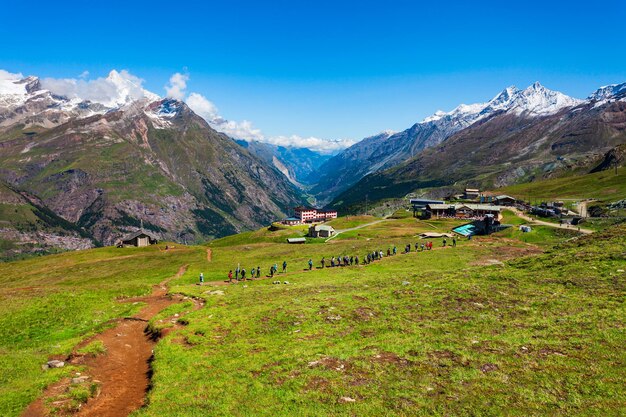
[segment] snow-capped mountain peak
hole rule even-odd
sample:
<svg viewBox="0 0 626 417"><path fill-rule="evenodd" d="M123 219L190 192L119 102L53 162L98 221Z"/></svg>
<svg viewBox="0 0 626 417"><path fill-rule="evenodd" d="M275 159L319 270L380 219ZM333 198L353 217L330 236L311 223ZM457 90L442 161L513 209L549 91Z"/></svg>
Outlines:
<svg viewBox="0 0 626 417"><path fill-rule="evenodd" d="M524 114L530 116L544 116L554 114L564 108L577 106L584 101L576 99L559 92L548 89L536 81L535 83L523 90L516 92L511 98L509 107L515 114Z"/></svg>
<svg viewBox="0 0 626 417"><path fill-rule="evenodd" d="M548 89L536 81L524 90L520 90L514 86L506 88L486 103L479 103L468 105L462 104L449 112L438 111L423 120L421 124L432 123L446 123L457 122L461 125L467 126L492 115L497 112L508 112L529 117L546 116L556 113L564 108L578 106L582 101L565 95L559 92Z"/></svg>
<svg viewBox="0 0 626 417"><path fill-rule="evenodd" d="M626 82L621 84L613 84L601 87L589 96L588 99L591 101L601 101L608 100L616 98L626 98Z"/></svg>

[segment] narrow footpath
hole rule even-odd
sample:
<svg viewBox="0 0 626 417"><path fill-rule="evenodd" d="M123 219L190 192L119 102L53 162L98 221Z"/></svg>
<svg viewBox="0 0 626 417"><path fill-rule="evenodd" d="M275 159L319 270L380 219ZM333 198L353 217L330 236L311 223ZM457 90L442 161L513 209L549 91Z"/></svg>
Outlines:
<svg viewBox="0 0 626 417"><path fill-rule="evenodd" d="M177 274L154 286L151 295L127 299L120 302L141 302L147 305L135 316L117 320L117 325L83 342L76 347L75 351L95 341L103 342L107 352L96 356L73 353L64 361L73 365L85 366L86 370L72 379L66 378L47 388L42 396L33 402L23 413L21 417L45 417L50 415L48 408L67 409L71 401L64 396L70 386L82 378L84 383L96 383L99 392L77 411L60 412L54 415L74 415L84 417L123 417L143 406L150 383L150 360L158 337L146 333L147 322L165 308L182 300L181 296L168 296L167 284L173 279L181 277L188 267L182 265Z"/></svg>

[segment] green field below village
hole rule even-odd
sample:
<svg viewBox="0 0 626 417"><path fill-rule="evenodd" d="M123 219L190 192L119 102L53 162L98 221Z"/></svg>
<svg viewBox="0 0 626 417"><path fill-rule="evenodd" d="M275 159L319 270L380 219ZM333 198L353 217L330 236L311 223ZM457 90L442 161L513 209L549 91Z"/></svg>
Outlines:
<svg viewBox="0 0 626 417"><path fill-rule="evenodd" d="M184 316L184 325L168 334L155 345L152 384L147 405L132 416L420 416L531 416L617 416L626 414L625 361L626 225L583 236L571 230L539 226L524 234L516 227L525 222L507 211L503 222L516 226L488 237L460 239L454 248L435 238L433 251L400 253L408 243L415 245L421 232L448 232L462 222L455 220L419 221L402 212L387 219L362 216L332 220L331 224L342 233L329 241L318 239L303 245L288 245L285 238L303 236L306 226L287 227L274 231L263 229L223 238L204 246L180 246L164 251L164 244L142 249L99 248L0 264L0 416L16 416L50 384L81 369L72 366L44 371L40 368L49 358L66 356L83 340L109 326L112 319L131 315L143 306L118 300L143 294L187 264L187 272L171 281L169 291L204 300L203 307ZM365 265L321 269L319 259L366 253L397 246L399 254ZM225 283L229 269L259 267L265 276L271 264L287 261L287 273L261 280L235 284ZM190 307L175 304L152 320L150 326L165 327L172 325L157 320ZM201 271L207 282L197 286ZM314 270L308 271L308 259L314 260Z"/></svg>

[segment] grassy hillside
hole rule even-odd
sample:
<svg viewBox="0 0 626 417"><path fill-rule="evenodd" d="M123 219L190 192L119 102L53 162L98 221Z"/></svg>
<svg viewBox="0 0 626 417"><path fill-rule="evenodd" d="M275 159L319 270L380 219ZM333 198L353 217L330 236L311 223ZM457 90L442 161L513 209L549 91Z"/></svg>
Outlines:
<svg viewBox="0 0 626 417"><path fill-rule="evenodd" d="M128 249L104 248L46 256L18 262L0 263L0 416L17 416L26 405L35 398L46 385L64 376L70 375L77 370L70 367L43 372L40 367L51 357L66 357L75 345L91 334L101 331L115 318L128 316L142 306L115 302L118 298L146 294L151 286L174 274L181 265L205 261L205 248L181 247L165 252L155 247L142 249Z"/></svg>
<svg viewBox="0 0 626 417"><path fill-rule="evenodd" d="M556 200L565 198L572 199L584 199L591 198L607 202L615 201L626 198L626 167L619 167L616 175L614 169L588 174L551 179L516 185L499 189L498 192L505 194L509 194L519 198L535 200Z"/></svg>
<svg viewBox="0 0 626 417"><path fill-rule="evenodd" d="M138 306L116 303L116 297L145 293L150 285L174 274L181 265L190 264L185 274L171 283L171 291L206 299L204 308L184 316L187 326L164 337L155 348L154 372L148 406L135 412L132 416L272 415L276 416L367 415L619 415L626 412L622 365L626 361L624 321L626 227L570 241L573 231L536 227L529 235L510 230L492 236L458 241L457 247L442 247L441 239L434 240L434 251L397 255L366 265L319 269L322 256L359 255L396 246L399 252L422 231L448 231L459 222L444 220L423 222L410 218L389 219L342 234L325 244L287 245L284 237L299 230L257 231L213 241L209 263L203 247L179 247L167 253L154 248L127 250L104 248L0 265L0 415L16 416L45 385L70 369L42 372L39 367L51 355L67 352L87 335L100 330L109 319L130 314ZM230 285L194 285L201 271L207 280L222 284L229 269L260 267L265 275L272 264L285 261L289 271L275 278L290 284L273 285L271 279ZM337 225L363 225L362 219L337 219ZM306 270L309 257L315 261L314 271Z"/></svg>

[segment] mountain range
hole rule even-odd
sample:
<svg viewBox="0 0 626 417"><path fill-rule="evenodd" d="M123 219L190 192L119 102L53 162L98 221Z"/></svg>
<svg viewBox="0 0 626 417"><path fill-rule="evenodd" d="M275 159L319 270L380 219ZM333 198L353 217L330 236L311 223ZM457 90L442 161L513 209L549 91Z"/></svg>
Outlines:
<svg viewBox="0 0 626 417"><path fill-rule="evenodd" d="M303 194L277 169L254 155L227 136L214 130L182 101L161 97L146 91L137 91L137 86L114 71L107 78L114 91L114 98L103 102L94 102L59 96L42 87L40 80L34 77L17 80L2 80L0 86L0 177L5 189L0 204L6 211L27 203L15 195L28 195L37 200L38 206L62 219L55 229L60 241L75 239L80 234L89 238L93 244L111 244L124 234L142 227L164 239L186 242L199 241L261 226L282 216L288 208L303 202ZM15 216L3 216L2 236L15 236L19 232L32 234L25 238L3 243L17 251L26 244L39 245L41 237L33 236L44 222L37 216L25 216L31 219L28 226L12 224Z"/></svg>
<svg viewBox="0 0 626 417"><path fill-rule="evenodd" d="M360 203L366 194L372 200L401 197L407 193L427 189L459 188L468 185L492 188L557 175L562 170L589 167L608 150L626 141L625 125L626 83L599 88L585 100L578 100L548 89L537 82L525 89L507 88L487 102L469 105L461 105L448 113L438 112L405 130L394 134L384 133L361 141L328 160L317 175L320 179L314 191L319 192L323 198L331 198L330 206L346 212ZM324 189L332 189L333 193L325 194ZM349 175L335 175L346 171Z"/></svg>
<svg viewBox="0 0 626 417"><path fill-rule="evenodd" d="M357 211L367 195L370 201L402 197L409 193L443 195L468 185L491 188L569 173L603 168L604 157L626 142L626 83L602 87L581 101L536 83L522 90L510 86L486 102L460 106L449 112L439 111L401 132L385 131L364 139L335 155L325 155L305 149L282 147L260 142L237 140L217 131L180 100L160 97L117 71L112 71L103 85L106 94L87 98L53 93L48 83L36 77L0 79L0 251L14 253L82 248L100 244L112 244L124 234L143 228L164 239L191 243L258 227L284 216L292 206L309 202L330 206L346 213Z"/></svg>

